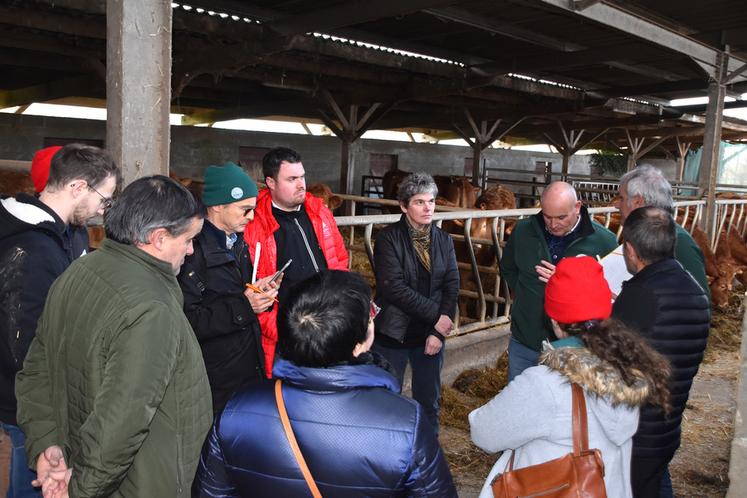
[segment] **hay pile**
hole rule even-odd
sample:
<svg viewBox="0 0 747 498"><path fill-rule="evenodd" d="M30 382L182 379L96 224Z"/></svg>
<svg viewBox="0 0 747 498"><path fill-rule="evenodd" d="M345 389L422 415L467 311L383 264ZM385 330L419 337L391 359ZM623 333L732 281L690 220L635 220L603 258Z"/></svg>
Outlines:
<svg viewBox="0 0 747 498"><path fill-rule="evenodd" d="M728 306L725 310L713 309L712 314L711 328L709 334L708 344L703 362L708 363L718 360L723 353L730 352L739 351L741 343L741 337L742 319L744 312L744 295L740 292L734 292L730 297Z"/></svg>
<svg viewBox="0 0 747 498"><path fill-rule="evenodd" d="M470 369L461 373L453 383L451 387L445 387L442 392L440 421L442 425L469 430L469 424L467 418L469 412L485 404L503 389L507 383L507 370L508 364L507 355L505 354L500 357L495 366L482 369Z"/></svg>
<svg viewBox="0 0 747 498"><path fill-rule="evenodd" d="M503 389L507 383L507 355L503 354L494 366L480 370L472 369L462 372L453 383L451 387L446 387L442 390L440 422L444 427L445 439L442 435L442 445L453 474L458 482L468 479L481 483L500 455L487 454L472 444L470 439L468 416L469 412L485 404Z"/></svg>

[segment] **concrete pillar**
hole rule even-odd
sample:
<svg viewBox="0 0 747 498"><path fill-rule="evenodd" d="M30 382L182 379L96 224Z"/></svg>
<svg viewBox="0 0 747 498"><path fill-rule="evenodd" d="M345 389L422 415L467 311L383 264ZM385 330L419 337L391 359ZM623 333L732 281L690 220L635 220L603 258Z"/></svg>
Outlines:
<svg viewBox="0 0 747 498"><path fill-rule="evenodd" d="M717 182L724 99L726 90L724 82L726 78L726 70L728 66L728 55L722 53L719 57L719 66L716 70L716 74L709 84L709 101L707 105L703 146L699 174L699 186L702 194L707 191L705 215L701 222L707 234L712 238L714 229L713 218L715 211L715 186Z"/></svg>
<svg viewBox="0 0 747 498"><path fill-rule="evenodd" d="M729 472L730 483L726 498L742 498L747 496L747 424L745 419L747 415L747 313L743 319L739 377L737 387L737 407L735 415L734 432L734 437L732 442Z"/></svg>
<svg viewBox="0 0 747 498"><path fill-rule="evenodd" d="M172 7L170 1L154 0L127 1L123 0L107 0L107 148L123 171L125 184L140 177L155 174L168 174L170 133L169 122L170 100Z"/></svg>

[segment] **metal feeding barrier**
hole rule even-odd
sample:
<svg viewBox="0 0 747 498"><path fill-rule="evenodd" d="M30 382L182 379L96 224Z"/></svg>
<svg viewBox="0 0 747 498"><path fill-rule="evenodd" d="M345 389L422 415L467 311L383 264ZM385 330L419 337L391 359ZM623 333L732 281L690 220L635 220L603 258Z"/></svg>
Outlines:
<svg viewBox="0 0 747 498"><path fill-rule="evenodd" d="M481 210L468 210L438 206L433 218L438 227L450 222L450 232L454 229L456 220L461 226L461 233L451 233L456 245L463 242L467 258L457 263L463 278L469 277L469 286L463 280L458 296L477 302L475 316L464 316L458 311L455 321L456 329L452 335L461 335L509 323L511 310L511 296L505 280L501 278L499 266L509 229L520 219L536 214L538 208L487 211ZM345 236L352 266L353 253L366 253L371 277L374 271L373 250L375 230L399 221L402 213L392 214L344 216L335 218L338 226ZM723 208L719 215L720 224L741 228L743 234L747 224L746 201L718 201ZM675 220L688 228L690 232L704 214L705 200L675 202ZM618 211L613 207L592 207L588 212L609 229L611 221L620 220L615 215ZM351 204L354 213L356 203L378 203L384 208L398 205L398 201L346 195L340 196ZM490 238L476 238L471 235L473 224L478 220L489 220ZM477 251L485 249L485 245L493 249L494 256L490 265L478 264Z"/></svg>

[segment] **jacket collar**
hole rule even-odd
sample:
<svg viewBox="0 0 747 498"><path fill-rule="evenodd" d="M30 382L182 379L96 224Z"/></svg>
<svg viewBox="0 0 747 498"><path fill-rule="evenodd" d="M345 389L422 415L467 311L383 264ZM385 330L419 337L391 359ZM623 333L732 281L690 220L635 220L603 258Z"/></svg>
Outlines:
<svg viewBox="0 0 747 498"><path fill-rule="evenodd" d="M362 388L383 388L395 392L399 392L400 388L399 384L395 378L380 366L371 363L355 364L344 364L323 368L301 367L282 358L278 358L273 367L273 377L281 379L290 385L304 389L328 391L341 391Z"/></svg>
<svg viewBox="0 0 747 498"><path fill-rule="evenodd" d="M52 209L37 198L20 192L16 198L8 197L0 200L0 237L5 237L35 229L40 229L58 238L61 243L67 226Z"/></svg>
<svg viewBox="0 0 747 498"><path fill-rule="evenodd" d="M269 189L265 188L259 192L257 199L257 206L255 210L255 218L254 222L260 224L264 233L273 233L280 228L272 213L272 201ZM323 206L322 200L306 192L304 204L304 208L312 221L320 217L320 212Z"/></svg>
<svg viewBox="0 0 747 498"><path fill-rule="evenodd" d="M647 280L659 273L666 272L679 268L681 269L682 265L676 260L672 258L668 258L648 265L635 274L628 282L639 282Z"/></svg>
<svg viewBox="0 0 747 498"><path fill-rule="evenodd" d="M569 382L577 383L587 391L610 400L615 405L642 406L646 401L649 395L649 382L639 370L633 370L635 380L632 385L627 385L615 367L595 355L588 348L561 348L542 352L539 363L568 378Z"/></svg>
<svg viewBox="0 0 747 498"><path fill-rule="evenodd" d="M579 213L580 220L577 227L579 238L590 236L594 231L594 229L591 218L588 212L588 208L586 206L582 205L580 209L580 215ZM540 232L543 236L543 238L546 229L543 215L541 210L533 216L533 218L539 226Z"/></svg>
<svg viewBox="0 0 747 498"><path fill-rule="evenodd" d="M138 262L150 268L178 286L177 282L170 263L158 259L133 245L126 244L117 242L109 238L105 238L102 243L101 248L105 250Z"/></svg>

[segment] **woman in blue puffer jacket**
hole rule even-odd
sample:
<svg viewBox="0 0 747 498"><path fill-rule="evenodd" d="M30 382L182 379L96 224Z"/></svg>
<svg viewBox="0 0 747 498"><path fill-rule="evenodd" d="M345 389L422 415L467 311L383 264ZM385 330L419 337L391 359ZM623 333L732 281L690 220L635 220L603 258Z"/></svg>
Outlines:
<svg viewBox="0 0 747 498"><path fill-rule="evenodd" d="M323 497L457 496L454 485L442 451L421 407L414 401L399 395L398 381L381 366L383 361L368 350L373 340L373 319L376 307L371 301L371 287L358 275L337 270L318 274L297 285L279 311L278 326L278 359L273 368L273 377L282 381L282 393L293 433L315 484ZM311 496L310 488L293 453L279 416L273 383L267 382L237 393L217 418L204 448L194 486L194 495L201 497L282 497Z"/></svg>

